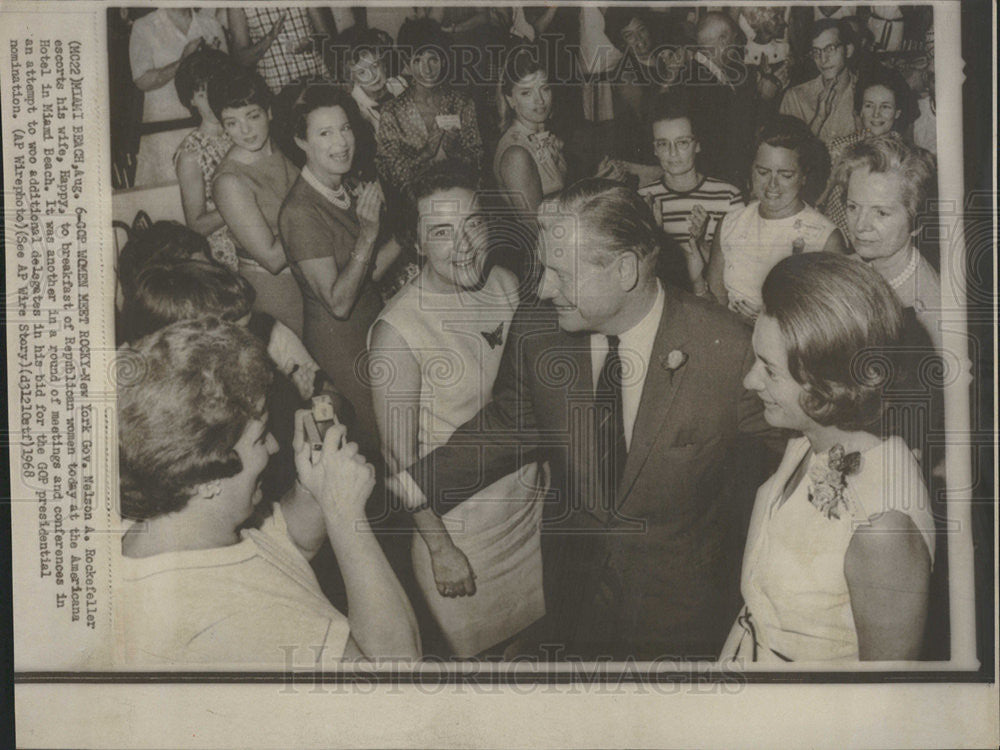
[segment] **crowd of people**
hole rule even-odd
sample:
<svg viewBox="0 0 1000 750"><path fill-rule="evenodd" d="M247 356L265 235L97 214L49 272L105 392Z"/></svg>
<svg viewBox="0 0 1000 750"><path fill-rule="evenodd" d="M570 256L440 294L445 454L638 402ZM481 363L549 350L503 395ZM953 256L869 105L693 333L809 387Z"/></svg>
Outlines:
<svg viewBox="0 0 1000 750"><path fill-rule="evenodd" d="M925 374L942 351L940 286L929 224L936 177L935 156L918 144L921 90L879 55L926 29L909 9L899 19L816 8L707 10L541 7L412 9L395 37L356 21L344 31L325 9L228 9L223 20L207 10L161 8L135 22L132 43L133 76L151 108L175 105L198 120L193 130L144 135L137 163L142 172L174 171L186 225L162 220L131 237L119 255L119 356L137 364L119 384L121 513L133 522L123 537L124 658L133 664L271 667L326 666L344 659L416 659L423 653L453 656L722 659L739 662L902 660L941 657L948 582L940 564L940 460L928 436L942 421L939 396Z"/></svg>

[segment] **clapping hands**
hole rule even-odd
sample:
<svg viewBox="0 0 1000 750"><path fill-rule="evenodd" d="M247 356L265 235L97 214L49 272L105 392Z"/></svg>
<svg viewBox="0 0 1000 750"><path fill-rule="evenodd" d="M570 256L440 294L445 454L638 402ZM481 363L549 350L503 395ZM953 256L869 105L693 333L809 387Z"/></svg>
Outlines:
<svg viewBox="0 0 1000 750"><path fill-rule="evenodd" d="M378 181L363 183L359 191L356 208L356 212L361 231L376 235L379 227L381 210L384 202L384 196Z"/></svg>

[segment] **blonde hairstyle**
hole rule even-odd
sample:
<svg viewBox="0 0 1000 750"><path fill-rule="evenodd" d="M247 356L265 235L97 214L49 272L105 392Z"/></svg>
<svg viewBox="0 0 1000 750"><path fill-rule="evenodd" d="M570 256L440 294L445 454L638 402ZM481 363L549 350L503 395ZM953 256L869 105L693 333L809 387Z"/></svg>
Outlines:
<svg viewBox="0 0 1000 750"><path fill-rule="evenodd" d="M929 209L928 201L935 187L936 165L933 155L924 149L908 145L892 133L858 142L846 150L834 175L834 179L842 188L846 196L850 175L857 169L867 169L874 174L897 174L901 179L901 190L900 201L906 209L913 228L918 216Z"/></svg>

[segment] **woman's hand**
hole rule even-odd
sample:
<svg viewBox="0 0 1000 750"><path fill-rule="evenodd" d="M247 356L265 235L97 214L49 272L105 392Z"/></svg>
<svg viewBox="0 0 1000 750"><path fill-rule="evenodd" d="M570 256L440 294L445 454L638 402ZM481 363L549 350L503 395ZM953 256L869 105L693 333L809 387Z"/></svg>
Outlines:
<svg viewBox="0 0 1000 750"><path fill-rule="evenodd" d="M601 161L596 170L594 176L598 178L602 178L622 182L626 180L627 171L619 161L606 155Z"/></svg>
<svg viewBox="0 0 1000 750"><path fill-rule="evenodd" d="M730 308L741 315L748 320L752 322L756 320L760 313L760 309L745 299L732 299L730 303Z"/></svg>
<svg viewBox="0 0 1000 750"><path fill-rule="evenodd" d="M693 206L688 221L688 231L690 239L700 250L701 246L704 241L709 219L709 214L702 205L698 204Z"/></svg>
<svg viewBox="0 0 1000 750"><path fill-rule="evenodd" d="M293 448L298 478L303 487L311 493L327 516L334 515L353 520L363 517L365 503L374 488L375 478L374 467L359 454L357 443L342 443L346 436L346 427L336 423L327 430L321 450L317 451L306 441L304 425L306 417L311 416L310 410L298 410L295 416L295 430L293 440Z"/></svg>
<svg viewBox="0 0 1000 750"><path fill-rule="evenodd" d="M382 191L378 182L374 181L363 185L359 195L356 210L361 233L374 237L378 232L380 221L380 215L384 199Z"/></svg>
<svg viewBox="0 0 1000 750"><path fill-rule="evenodd" d="M685 260L689 277L694 285L704 287L703 275L707 264L705 244L705 237L709 216L704 207L699 204L694 206L688 220L688 240L683 243L684 247Z"/></svg>
<svg viewBox="0 0 1000 750"><path fill-rule="evenodd" d="M196 51L205 43L203 37L197 37L197 38L190 40L183 49L181 54L180 61L185 59Z"/></svg>
<svg viewBox="0 0 1000 750"><path fill-rule="evenodd" d="M439 593L446 597L472 596L476 593L475 574L464 553L450 540L430 552L434 578Z"/></svg>
<svg viewBox="0 0 1000 750"><path fill-rule="evenodd" d="M288 16L289 12L286 8L282 12L277 21L272 25L271 29L267 32L266 37L270 39L273 42L279 35Z"/></svg>

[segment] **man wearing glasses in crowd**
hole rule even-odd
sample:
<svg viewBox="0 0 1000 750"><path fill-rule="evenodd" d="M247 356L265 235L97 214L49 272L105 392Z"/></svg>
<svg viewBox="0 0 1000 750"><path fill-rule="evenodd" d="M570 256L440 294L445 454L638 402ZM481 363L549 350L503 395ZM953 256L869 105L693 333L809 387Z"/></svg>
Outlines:
<svg viewBox="0 0 1000 750"><path fill-rule="evenodd" d="M816 78L791 88L785 93L780 106L780 113L795 116L808 124L815 135L828 144L835 138L851 134L856 129L853 108L854 91L856 78L849 65L854 53L851 28L844 19L822 19L815 24L812 36L811 56L820 73Z"/></svg>

